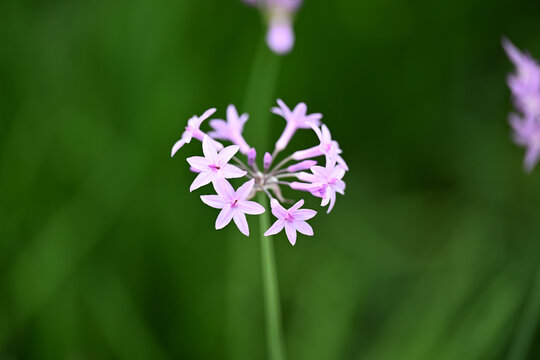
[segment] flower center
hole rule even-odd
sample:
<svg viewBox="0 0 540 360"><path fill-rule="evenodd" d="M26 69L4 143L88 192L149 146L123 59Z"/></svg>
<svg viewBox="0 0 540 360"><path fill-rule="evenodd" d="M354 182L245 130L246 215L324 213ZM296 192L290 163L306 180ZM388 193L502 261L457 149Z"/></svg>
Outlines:
<svg viewBox="0 0 540 360"><path fill-rule="evenodd" d="M284 221L286 221L290 223L291 223L295 220L294 219L290 213L287 213L287 215L284 219Z"/></svg>
<svg viewBox="0 0 540 360"><path fill-rule="evenodd" d="M231 207L236 208L238 205L238 200L236 199L235 198L231 205Z"/></svg>
<svg viewBox="0 0 540 360"><path fill-rule="evenodd" d="M218 172L216 171L220 170L220 166L215 164L211 164L210 166L209 164L209 168L212 170Z"/></svg>
<svg viewBox="0 0 540 360"><path fill-rule="evenodd" d="M323 151L326 153L331 151L332 147L332 143L326 143L322 144L323 146Z"/></svg>

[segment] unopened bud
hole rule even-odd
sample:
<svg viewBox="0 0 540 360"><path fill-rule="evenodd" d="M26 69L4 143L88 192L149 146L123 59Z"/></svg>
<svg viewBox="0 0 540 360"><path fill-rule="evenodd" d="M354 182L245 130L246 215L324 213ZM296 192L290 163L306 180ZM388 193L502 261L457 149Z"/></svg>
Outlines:
<svg viewBox="0 0 540 360"><path fill-rule="evenodd" d="M287 168L287 171L292 173L309 169L317 164L317 162L313 160L306 160L292 165Z"/></svg>
<svg viewBox="0 0 540 360"><path fill-rule="evenodd" d="M248 166L253 167L255 162L256 156L256 152L255 148L250 148L250 149L247 154L247 156Z"/></svg>
<svg viewBox="0 0 540 360"><path fill-rule="evenodd" d="M272 155L268 152L266 152L263 158L263 161L264 169L267 170L270 168L272 161Z"/></svg>

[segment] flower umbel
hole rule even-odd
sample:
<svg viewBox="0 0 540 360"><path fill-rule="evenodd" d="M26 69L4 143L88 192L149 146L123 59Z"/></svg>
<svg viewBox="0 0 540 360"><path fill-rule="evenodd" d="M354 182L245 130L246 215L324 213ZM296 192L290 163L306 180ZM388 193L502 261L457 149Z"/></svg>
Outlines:
<svg viewBox="0 0 540 360"><path fill-rule="evenodd" d="M187 159L191 172L198 173L190 188L190 192L212 182L217 195L201 195L202 201L208 205L221 210L215 224L216 229L221 229L233 220L238 228L244 235L249 236L249 228L245 214L258 215L265 212L264 207L251 199L259 192L263 192L271 201L272 213L279 219L266 231L265 236L273 235L284 229L287 237L292 245L296 244L297 232L309 236L313 235L313 230L306 220L313 218L318 212L308 209L300 209L304 203L303 198L286 210L282 204L292 202L283 197L282 187L308 192L317 197L322 198L321 206L328 206L327 213L332 210L336 201L336 193L344 195L345 185L343 178L348 168L341 155L342 152L337 142L331 138L330 131L321 121L322 114L307 114L307 106L301 102L292 111L279 99L278 107L271 109L274 113L285 118L287 122L283 133L277 142L272 154L266 152L263 157L261 171L256 162L256 150L248 145L241 135L248 118L247 114L239 115L234 106L230 105L227 110L227 120L213 120L209 123L215 130L206 134L200 130L200 123L214 113L214 109L207 111L200 117L191 118L182 137L173 147L173 155L182 146L195 138L202 141L203 156L194 156ZM309 149L295 152L279 161L279 153L285 149L292 137L300 129L311 129L319 139L319 144ZM228 179L247 178L245 182L235 190ZM326 162L325 166L318 166L316 161L312 159L323 155ZM224 147L216 139L229 141L234 144ZM235 156L239 151L246 156L245 162ZM301 181L287 182L288 178L297 179ZM236 165L228 164L232 160Z"/></svg>
<svg viewBox="0 0 540 360"><path fill-rule="evenodd" d="M527 53L523 53L518 49L507 39L503 39L503 46L508 56L516 68L516 72L508 76L508 85L511 91L513 100L516 107L517 113L510 113L509 122L514 132L513 138L517 144L526 148L526 154L524 160L524 167L527 172L532 172L540 157L540 67L536 61Z"/></svg>

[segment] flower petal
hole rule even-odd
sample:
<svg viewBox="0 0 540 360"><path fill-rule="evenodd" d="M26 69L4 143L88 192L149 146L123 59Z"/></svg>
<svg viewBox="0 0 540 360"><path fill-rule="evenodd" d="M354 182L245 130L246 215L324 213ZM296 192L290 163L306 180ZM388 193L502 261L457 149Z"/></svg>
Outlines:
<svg viewBox="0 0 540 360"><path fill-rule="evenodd" d="M241 200L245 200L249 195L254 185L255 181L254 179L251 179L238 188L236 192L236 197Z"/></svg>
<svg viewBox="0 0 540 360"><path fill-rule="evenodd" d="M336 198L336 193L334 191L330 191L330 204L328 208L327 213L330 213L333 208L335 204Z"/></svg>
<svg viewBox="0 0 540 360"><path fill-rule="evenodd" d="M322 133L318 126L314 124L310 123L309 124L310 126L316 134L318 138L320 143L322 143L324 142L324 138Z"/></svg>
<svg viewBox="0 0 540 360"><path fill-rule="evenodd" d="M233 219L238 228L244 235L249 236L249 227L246 219L245 214L240 211L236 211L233 217Z"/></svg>
<svg viewBox="0 0 540 360"><path fill-rule="evenodd" d="M264 236L269 236L274 235L280 232L284 227L284 221L280 220L277 220L264 234Z"/></svg>
<svg viewBox="0 0 540 360"><path fill-rule="evenodd" d="M210 183L215 175L211 172L202 172L197 175L190 187L190 192L191 192L201 187Z"/></svg>
<svg viewBox="0 0 540 360"><path fill-rule="evenodd" d="M220 209L224 208L227 204L228 202L217 195L201 195L201 199L203 202L211 207L215 208Z"/></svg>
<svg viewBox="0 0 540 360"><path fill-rule="evenodd" d="M346 187L346 185L344 181L343 180L339 180L334 186L335 191L341 194L342 195L344 195L344 191Z"/></svg>
<svg viewBox="0 0 540 360"><path fill-rule="evenodd" d="M321 128L322 130L322 139L324 140L320 142L323 142L328 143L332 142L332 140L330 132L328 128L324 123Z"/></svg>
<svg viewBox="0 0 540 360"><path fill-rule="evenodd" d="M215 139L228 140L230 137L228 133L228 129L227 124L224 120L220 119L215 119L210 121L210 126L215 130L210 132L209 131L208 135Z"/></svg>
<svg viewBox="0 0 540 360"><path fill-rule="evenodd" d="M217 179L213 182L214 188L219 196L224 200L228 200L232 199L235 194L235 192L233 188L230 183L226 180L222 178L218 178L220 179Z"/></svg>
<svg viewBox="0 0 540 360"><path fill-rule="evenodd" d="M273 215L279 219L284 219L287 215L287 210L282 206L279 203L276 199L272 199L271 202L271 210Z"/></svg>
<svg viewBox="0 0 540 360"><path fill-rule="evenodd" d="M186 139L185 140L183 136L183 138L177 141L173 146L171 152L171 157L173 157L178 150L187 142Z"/></svg>
<svg viewBox="0 0 540 360"><path fill-rule="evenodd" d="M215 108L211 108L206 111L198 118L199 120L199 125L205 120L216 112L217 109Z"/></svg>
<svg viewBox="0 0 540 360"><path fill-rule="evenodd" d="M310 219L314 217L317 213L315 210L307 209L300 209L293 212L292 215L295 220L300 220L302 221Z"/></svg>
<svg viewBox="0 0 540 360"><path fill-rule="evenodd" d="M236 145L232 145L225 147L217 156L217 161L218 163L223 165L227 163L238 151L240 147Z"/></svg>
<svg viewBox="0 0 540 360"><path fill-rule="evenodd" d="M349 168L344 159L339 155L337 155L337 162L344 170L349 171Z"/></svg>
<svg viewBox="0 0 540 360"><path fill-rule="evenodd" d="M318 187L318 185L309 183L293 182L290 185L291 188L295 190L312 192L314 190Z"/></svg>
<svg viewBox="0 0 540 360"><path fill-rule="evenodd" d="M290 222L284 222L285 231L290 243L294 246L295 245L297 236L294 224Z"/></svg>
<svg viewBox="0 0 540 360"><path fill-rule="evenodd" d="M324 168L320 166L313 166L311 169L311 170L316 178L320 181L321 181L325 182L327 178L327 173L326 168Z"/></svg>
<svg viewBox="0 0 540 360"><path fill-rule="evenodd" d="M208 171L209 169L210 161L204 157L198 156L194 156L186 159L190 166L200 171Z"/></svg>
<svg viewBox="0 0 540 360"><path fill-rule="evenodd" d="M307 222L303 221L296 221L294 224L296 230L304 235L313 236L314 233L312 228Z"/></svg>
<svg viewBox="0 0 540 360"><path fill-rule="evenodd" d="M221 229L231 222L231 220L235 214L235 209L233 208L230 205L222 209L216 220L215 226L217 230Z"/></svg>
<svg viewBox="0 0 540 360"><path fill-rule="evenodd" d="M252 215L257 215L261 214L265 212L265 208L263 206L256 202L252 201L238 201L237 206L238 210L239 210L244 213Z"/></svg>
<svg viewBox="0 0 540 360"><path fill-rule="evenodd" d="M303 206L304 202L303 198L302 200L301 198L299 201L292 206L289 210L290 211L295 211L299 209L299 208Z"/></svg>
<svg viewBox="0 0 540 360"><path fill-rule="evenodd" d="M225 178L239 178L244 176L248 173L245 171L233 165L227 164L223 166L222 166L220 170L219 171L220 175L224 177Z"/></svg>
<svg viewBox="0 0 540 360"><path fill-rule="evenodd" d="M312 174L310 174L306 172L301 172L297 174L297 178L302 181L308 182L313 183L311 182L316 182L318 181L317 177Z"/></svg>
<svg viewBox="0 0 540 360"><path fill-rule="evenodd" d="M211 138L207 135L206 134L203 138L202 145L204 155L209 161L214 162L216 161L217 157L217 149L215 144Z"/></svg>

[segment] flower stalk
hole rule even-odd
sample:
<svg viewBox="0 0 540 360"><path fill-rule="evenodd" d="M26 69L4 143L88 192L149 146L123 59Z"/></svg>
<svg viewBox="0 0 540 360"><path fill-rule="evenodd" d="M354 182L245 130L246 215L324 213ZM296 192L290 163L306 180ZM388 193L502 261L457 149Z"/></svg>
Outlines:
<svg viewBox="0 0 540 360"><path fill-rule="evenodd" d="M269 226L269 218L266 212L259 217L260 225L261 257L262 275L265 309L266 331L267 347L269 356L269 360L285 360L285 354L283 344L280 302L278 282L276 269L272 236L264 236L264 232ZM267 200L264 193L259 193L258 196L259 203L265 204Z"/></svg>

